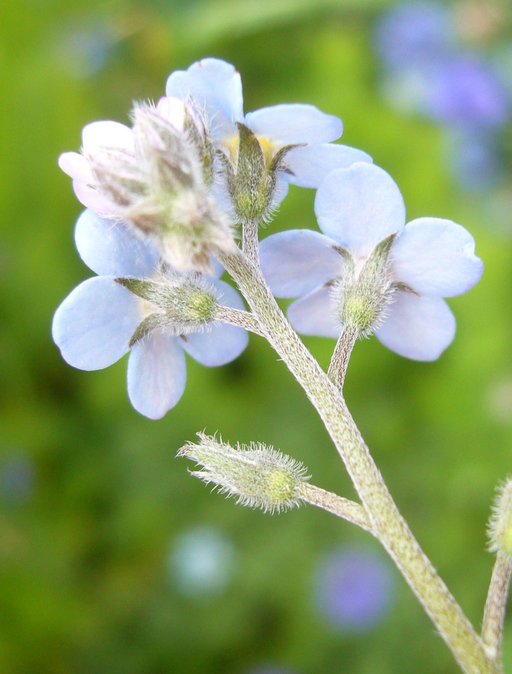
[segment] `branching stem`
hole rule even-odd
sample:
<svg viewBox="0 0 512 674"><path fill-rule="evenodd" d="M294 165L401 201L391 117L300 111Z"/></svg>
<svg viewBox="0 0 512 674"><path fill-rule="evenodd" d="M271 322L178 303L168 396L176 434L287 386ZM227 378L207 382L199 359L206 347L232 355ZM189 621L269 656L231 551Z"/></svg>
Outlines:
<svg viewBox="0 0 512 674"><path fill-rule="evenodd" d="M330 380L293 330L279 308L265 282L260 271L240 250L232 254L219 253L220 260L236 282L258 320L265 336L298 381L317 410L340 455L344 462L370 521L373 531L394 561L456 658L463 671L469 674L496 674L502 671L499 663L489 657L480 638L422 550L396 506L345 403L340 391Z"/></svg>

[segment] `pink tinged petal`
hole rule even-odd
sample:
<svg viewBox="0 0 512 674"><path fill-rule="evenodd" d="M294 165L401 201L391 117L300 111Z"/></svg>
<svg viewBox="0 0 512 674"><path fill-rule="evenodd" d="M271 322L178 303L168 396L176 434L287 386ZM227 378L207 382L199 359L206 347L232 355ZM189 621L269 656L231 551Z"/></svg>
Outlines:
<svg viewBox="0 0 512 674"><path fill-rule="evenodd" d="M290 230L272 235L264 239L260 245L261 267L265 278L273 294L278 297L290 298L304 295L328 281L340 275L343 264L341 256L334 248L336 244L333 240L317 232L304 229L302 230Z"/></svg>
<svg viewBox="0 0 512 674"><path fill-rule="evenodd" d="M84 370L95 370L107 367L121 358L129 349L129 341L141 319L136 297L112 278L102 276L89 279L83 282L68 295L58 308L54 316L52 326L52 337L61 351L62 356L71 366Z"/></svg>
<svg viewBox="0 0 512 674"><path fill-rule="evenodd" d="M465 293L479 281L483 272L483 262L474 254L475 242L470 233L463 227L449 220L436 218L419 218L408 223L393 245L392 251L393 275L397 280L405 282L420 294L445 297L449 297Z"/></svg>
<svg viewBox="0 0 512 674"><path fill-rule="evenodd" d="M132 129L125 125L115 121L99 121L93 122L85 126L82 131L82 141L85 154L93 154L102 148L116 148L128 150L133 150L134 146L134 139Z"/></svg>
<svg viewBox="0 0 512 674"><path fill-rule="evenodd" d="M127 377L128 395L133 406L138 412L151 419L158 419L164 416L168 410L175 406L183 394L186 382L186 369L184 353L177 338L159 331L154 331L133 346L129 357Z"/></svg>
<svg viewBox="0 0 512 674"><path fill-rule="evenodd" d="M73 181L73 189L77 198L83 205L101 215L107 217L114 217L116 214L116 210L111 201L98 192L96 188L84 183L76 181Z"/></svg>
<svg viewBox="0 0 512 674"><path fill-rule="evenodd" d="M305 104L283 104L274 106L262 108L246 115L246 125L258 136L265 137L272 141L285 145L299 143L321 143L333 141L341 136L343 129L343 124L339 118L324 113L314 106Z"/></svg>
<svg viewBox="0 0 512 674"><path fill-rule="evenodd" d="M82 259L89 268L99 275L126 276L142 277L151 275L157 267L159 257L157 251L148 243L132 234L130 230L123 223L103 218L90 210L86 210L78 218L75 229L75 241L77 249Z"/></svg>
<svg viewBox="0 0 512 674"><path fill-rule="evenodd" d="M82 183L90 184L94 182L94 180L89 163L83 155L75 152L65 152L60 155L58 159L58 164L62 171L76 181Z"/></svg>
<svg viewBox="0 0 512 674"><path fill-rule="evenodd" d="M287 153L284 160L293 175L288 176L289 182L306 188L317 188L330 171L340 168L347 168L357 162L363 162L372 163L372 158L361 150L344 145L324 143L311 146L302 146L294 148Z"/></svg>
<svg viewBox="0 0 512 674"><path fill-rule="evenodd" d="M380 241L403 229L405 222L405 205L398 187L388 173L373 164L365 163L357 163L346 169L338 169L331 172L320 185L315 200L315 210L321 230L357 256L367 256Z"/></svg>
<svg viewBox="0 0 512 674"><path fill-rule="evenodd" d="M190 97L205 112L211 126L211 131L214 138L221 138L236 133L235 121L243 121L243 102L242 87L240 75L232 65L222 60L213 58L207 58L191 65L187 71L174 71L167 80L166 91L167 96L174 96L185 100Z"/></svg>
<svg viewBox="0 0 512 674"><path fill-rule="evenodd" d="M376 332L377 338L387 347L398 354L411 359L423 361L435 361L453 340L456 329L456 324L454 316L445 301L441 299L421 296L406 292L399 292L389 309L389 314L384 323Z"/></svg>
<svg viewBox="0 0 512 674"><path fill-rule="evenodd" d="M171 124L179 131L183 131L185 118L185 105L183 101L174 97L167 96L160 98L157 104L156 109L159 115Z"/></svg>
<svg viewBox="0 0 512 674"><path fill-rule="evenodd" d="M336 308L331 296L330 290L327 286L322 286L300 299L294 302L289 306L287 314L289 320L293 327L300 333L305 335L318 336L337 338L340 334L341 330L341 326L339 322L336 318Z"/></svg>
<svg viewBox="0 0 512 674"><path fill-rule="evenodd" d="M191 333L181 338L181 344L188 354L203 365L211 367L223 365L235 359L244 351L248 344L248 335L245 330L228 324L218 323L204 332ZM238 292L231 285L219 280L211 280L211 284L216 288L220 304L233 308L242 310L246 308Z"/></svg>

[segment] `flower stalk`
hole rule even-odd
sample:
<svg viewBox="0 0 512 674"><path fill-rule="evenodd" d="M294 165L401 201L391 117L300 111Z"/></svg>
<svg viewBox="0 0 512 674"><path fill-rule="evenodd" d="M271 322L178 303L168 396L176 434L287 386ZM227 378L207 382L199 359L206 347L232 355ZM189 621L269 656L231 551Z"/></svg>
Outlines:
<svg viewBox="0 0 512 674"><path fill-rule="evenodd" d="M347 469L369 518L372 529L399 569L452 652L462 669L469 674L496 673L501 671L499 664L489 657L481 640L414 537L395 504L338 388L334 385L304 345L283 315L266 284L259 269L249 262L240 250L232 254L219 253L219 259L235 281L259 321L265 336L298 381L317 410Z"/></svg>

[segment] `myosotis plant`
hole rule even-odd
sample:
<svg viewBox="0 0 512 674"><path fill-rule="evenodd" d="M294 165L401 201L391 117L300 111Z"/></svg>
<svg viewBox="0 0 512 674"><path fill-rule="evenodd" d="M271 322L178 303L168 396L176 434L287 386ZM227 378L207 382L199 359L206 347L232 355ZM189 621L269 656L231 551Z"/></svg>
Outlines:
<svg viewBox="0 0 512 674"><path fill-rule="evenodd" d="M418 544L394 502L343 398L343 381L356 338L375 334L384 345L405 357L427 361L436 359L455 337L455 320L444 298L464 293L479 281L483 268L468 230L450 220L428 217L406 222L404 201L393 179L360 150L333 143L342 133L341 120L310 105L277 105L244 115L240 75L230 64L209 57L169 76L166 96L155 105L137 104L132 128L115 122L97 122L84 128L82 152L61 154L60 165L73 179L76 195L87 208L77 221L75 236L78 253L97 276L82 282L58 307L53 323L53 337L68 364L86 370L105 368L128 352L128 394L135 409L151 418L160 418L180 400L186 382L185 352L206 366L219 366L236 358L248 344L247 331L263 336L291 371L318 412L355 486L359 503L312 485L305 466L273 448L257 443L231 446L219 437L201 434L177 452L196 463L195 475L244 505L278 513L305 502L320 507L366 530L383 544L465 673L502 672L501 643L507 593L512 566L512 488L508 482L501 488L489 526L490 549L498 554L484 612L482 633L476 632ZM317 189L315 210L321 232L305 229L272 234L259 244L259 223L268 223L290 184ZM336 338L331 365L325 373L295 332ZM288 321L273 297L299 298L288 307ZM225 269L238 290L219 278Z"/></svg>

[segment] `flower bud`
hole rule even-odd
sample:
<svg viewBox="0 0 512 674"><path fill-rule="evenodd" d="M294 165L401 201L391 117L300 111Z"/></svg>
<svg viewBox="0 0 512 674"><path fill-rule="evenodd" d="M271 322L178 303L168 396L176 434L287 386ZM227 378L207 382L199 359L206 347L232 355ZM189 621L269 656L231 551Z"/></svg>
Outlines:
<svg viewBox="0 0 512 674"><path fill-rule="evenodd" d="M213 177L213 149L203 117L192 105L177 99L164 98L155 106L148 104L136 104L132 113L133 125L132 129L113 122L100 122L90 125L84 133L83 157L68 152L63 163L78 185L85 205L96 211L96 204L104 204L106 216L122 220L132 224L137 234L150 237L159 249L163 258L179 271L200 271L211 274L211 255L217 251L232 252L235 247L231 219L221 208L211 192ZM97 196L89 203L91 193Z"/></svg>
<svg viewBox="0 0 512 674"><path fill-rule="evenodd" d="M295 146L291 145L282 147L276 152L274 146L264 139L258 138L247 126L238 122L238 136L235 140L230 158L223 154L219 155L224 166L227 177L227 186L235 214L243 222L251 220L265 220L272 210L276 188L278 171L287 171L284 159L287 152Z"/></svg>
<svg viewBox="0 0 512 674"><path fill-rule="evenodd" d="M194 461L203 468L198 471L192 471L191 474L202 479L207 484L212 483L220 492L237 498L237 503L254 508L260 508L265 512L279 512L299 506L301 500L300 493L301 487L308 479L306 466L290 457L260 443L252 443L248 446L239 445L235 448L211 436L198 432L199 444L188 443L179 450L178 456L184 456Z"/></svg>
<svg viewBox="0 0 512 674"><path fill-rule="evenodd" d="M501 552L507 555L512 555L512 479L510 476L504 483L498 486L496 496L488 526L488 534L489 542L488 549L492 552Z"/></svg>

